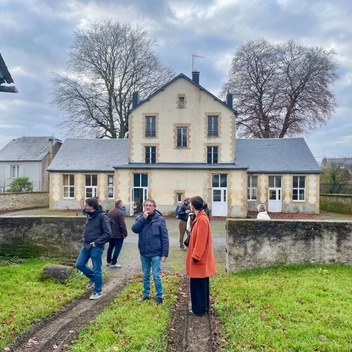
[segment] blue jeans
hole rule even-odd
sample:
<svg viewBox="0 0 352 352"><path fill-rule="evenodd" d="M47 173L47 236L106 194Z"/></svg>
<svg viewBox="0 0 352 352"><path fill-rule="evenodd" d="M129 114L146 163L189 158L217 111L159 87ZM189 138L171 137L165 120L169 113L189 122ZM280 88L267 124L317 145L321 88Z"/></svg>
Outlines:
<svg viewBox="0 0 352 352"><path fill-rule="evenodd" d="M84 275L94 282L94 292L100 294L102 290L103 283L102 270L102 255L105 247L92 247L87 251L83 245L80 251L79 255L76 262L76 268L81 271ZM93 266L93 269L87 266L87 261L91 258Z"/></svg>
<svg viewBox="0 0 352 352"><path fill-rule="evenodd" d="M143 277L143 296L150 297L150 269L152 269L152 273L155 286L156 294L156 298L162 299L163 290L162 289L162 281L160 276L161 256L147 257L140 255L142 265Z"/></svg>
<svg viewBox="0 0 352 352"><path fill-rule="evenodd" d="M110 238L109 245L107 252L107 263L110 264L110 263L114 265L115 264L117 263L117 259L119 256L123 243L124 239L122 238Z"/></svg>

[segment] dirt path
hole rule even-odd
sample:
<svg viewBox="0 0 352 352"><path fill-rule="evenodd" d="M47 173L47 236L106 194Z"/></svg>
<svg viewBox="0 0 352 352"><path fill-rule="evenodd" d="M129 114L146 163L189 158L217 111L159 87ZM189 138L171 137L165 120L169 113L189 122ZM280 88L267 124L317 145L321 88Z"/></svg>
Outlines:
<svg viewBox="0 0 352 352"><path fill-rule="evenodd" d="M47 318L42 320L31 329L18 337L2 351L24 352L37 351L35 352L67 351L81 329L90 321L95 319L117 296L128 282L131 277L140 272L140 265L139 260L135 260L128 265L120 269L112 270L112 276L104 286L102 299L96 300L89 300L90 291L84 296L71 302L56 313ZM184 275L180 282L177 295L178 299L173 314L169 329L170 333L168 339L168 348L167 352L216 352L215 345L212 335L211 322L211 313L200 317L189 316L188 311L190 310L188 278Z"/></svg>
<svg viewBox="0 0 352 352"><path fill-rule="evenodd" d="M140 272L140 264L139 260L135 260L121 269L115 270L103 289L103 296L98 300L89 300L90 291L82 297L71 302L56 313L47 318L42 320L31 329L21 335L12 342L5 351L24 352L36 351L40 352L57 351L64 351L67 347L74 339L82 328L84 326L98 315L115 299L118 294L124 287L132 276Z"/></svg>

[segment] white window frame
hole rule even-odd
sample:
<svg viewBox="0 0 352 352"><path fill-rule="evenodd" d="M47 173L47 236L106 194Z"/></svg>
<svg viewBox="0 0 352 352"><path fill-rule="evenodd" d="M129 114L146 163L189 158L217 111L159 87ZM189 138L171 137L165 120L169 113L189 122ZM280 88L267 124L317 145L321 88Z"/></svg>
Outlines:
<svg viewBox="0 0 352 352"><path fill-rule="evenodd" d="M108 175L107 178L107 198L109 199L113 199L114 197L114 175Z"/></svg>
<svg viewBox="0 0 352 352"><path fill-rule="evenodd" d="M85 177L85 199L93 197L98 197L98 175L94 174L86 174ZM89 197L87 194L88 189L90 189L92 194ZM97 179L96 180L96 185L93 184L93 178ZM87 184L87 177L89 177L89 184Z"/></svg>
<svg viewBox="0 0 352 352"><path fill-rule="evenodd" d="M219 122L218 115L208 115L208 137L218 137L219 135Z"/></svg>
<svg viewBox="0 0 352 352"><path fill-rule="evenodd" d="M306 177L304 176L293 176L292 181L292 200L295 202L303 202L305 201L306 189ZM298 178L297 183L297 187L293 187L295 178ZM300 186L301 179L303 179L304 184L304 188ZM297 192L296 196L297 198L296 200L295 198L294 191L296 190ZM303 194L303 199L300 199L300 195Z"/></svg>
<svg viewBox="0 0 352 352"><path fill-rule="evenodd" d="M183 193L176 193L176 199L177 203L182 203L183 199Z"/></svg>
<svg viewBox="0 0 352 352"><path fill-rule="evenodd" d="M188 128L186 127L178 126L176 129L176 147L179 148L187 148L188 144Z"/></svg>
<svg viewBox="0 0 352 352"><path fill-rule="evenodd" d="M148 164L155 164L156 162L156 146L146 146L145 149L145 163Z"/></svg>
<svg viewBox="0 0 352 352"><path fill-rule="evenodd" d="M63 199L73 199L74 197L75 190L74 187L74 174L63 174ZM65 176L67 176L68 183L65 186ZM67 190L67 195L69 196L65 196L65 190ZM72 189L73 191L73 196L70 196ZM71 181L72 179L72 183Z"/></svg>
<svg viewBox="0 0 352 352"><path fill-rule="evenodd" d="M20 166L18 165L11 165L11 178L16 178L20 177Z"/></svg>
<svg viewBox="0 0 352 352"><path fill-rule="evenodd" d="M219 147L217 146L208 146L207 149L207 164L212 164L212 165L220 163L219 162ZM216 156L216 161L215 158L215 154ZM216 153L215 151L216 149Z"/></svg>
<svg viewBox="0 0 352 352"><path fill-rule="evenodd" d="M145 137L156 137L156 116L145 116Z"/></svg>
<svg viewBox="0 0 352 352"><path fill-rule="evenodd" d="M248 182L247 187L247 200L250 201L257 201L258 197L258 176L252 176L248 175L247 182ZM256 179L256 186L253 186L253 180ZM255 196L253 198L253 194L254 192Z"/></svg>

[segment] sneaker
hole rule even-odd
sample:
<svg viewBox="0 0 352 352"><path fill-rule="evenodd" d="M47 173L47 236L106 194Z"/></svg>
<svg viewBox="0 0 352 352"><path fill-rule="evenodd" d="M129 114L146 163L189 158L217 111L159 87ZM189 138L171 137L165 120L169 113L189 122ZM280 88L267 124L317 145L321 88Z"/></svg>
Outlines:
<svg viewBox="0 0 352 352"><path fill-rule="evenodd" d="M110 268L121 268L121 265L119 264L112 264L111 263Z"/></svg>
<svg viewBox="0 0 352 352"><path fill-rule="evenodd" d="M107 263L106 266L109 267L112 265L109 263Z"/></svg>
<svg viewBox="0 0 352 352"><path fill-rule="evenodd" d="M186 251L188 250L184 247L180 247L180 250L185 251Z"/></svg>
<svg viewBox="0 0 352 352"><path fill-rule="evenodd" d="M93 281L91 281L87 284L86 288L88 289L92 289L90 288L94 287L94 285L95 285Z"/></svg>
<svg viewBox="0 0 352 352"><path fill-rule="evenodd" d="M90 297L90 298L88 299L93 300L99 299L102 295L103 294L99 293L94 292Z"/></svg>
<svg viewBox="0 0 352 352"><path fill-rule="evenodd" d="M162 298L155 298L153 302L155 304L162 304L163 302Z"/></svg>
<svg viewBox="0 0 352 352"><path fill-rule="evenodd" d="M151 299L147 296L144 296L140 298L137 300L140 302Z"/></svg>

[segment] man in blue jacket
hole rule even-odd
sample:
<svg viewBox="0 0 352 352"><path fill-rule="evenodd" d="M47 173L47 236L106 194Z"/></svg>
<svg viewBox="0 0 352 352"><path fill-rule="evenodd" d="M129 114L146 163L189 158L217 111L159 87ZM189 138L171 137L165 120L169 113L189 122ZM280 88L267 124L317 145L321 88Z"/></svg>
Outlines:
<svg viewBox="0 0 352 352"><path fill-rule="evenodd" d="M103 283L102 270L102 256L106 242L109 242L111 230L110 222L105 212L99 204L97 199L93 198L88 198L85 202L85 214L87 217L83 238L83 245L76 262L76 268L81 271L84 275L90 279L90 281L87 286L88 289L94 287L94 291L90 298L91 299L97 299L101 297ZM90 258L92 261L93 268L91 268L86 264Z"/></svg>
<svg viewBox="0 0 352 352"><path fill-rule="evenodd" d="M161 213L157 210L155 201L151 199L147 199L144 204L144 212L136 218L135 222L132 226L132 232L139 234L138 245L142 267L143 275L143 296L138 300L142 302L150 299L150 271L151 269L155 286L156 294L154 301L155 304L161 304L163 300L163 296L162 281L160 275L160 268L161 262L165 262L168 256L169 248L169 243L168 232L165 220Z"/></svg>

